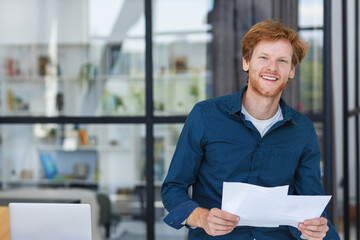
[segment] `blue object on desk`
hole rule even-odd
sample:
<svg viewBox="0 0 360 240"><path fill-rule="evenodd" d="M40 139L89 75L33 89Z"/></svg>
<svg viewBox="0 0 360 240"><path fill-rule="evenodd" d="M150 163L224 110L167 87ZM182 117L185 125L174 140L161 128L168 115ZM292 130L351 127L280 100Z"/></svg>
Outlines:
<svg viewBox="0 0 360 240"><path fill-rule="evenodd" d="M40 154L40 159L42 164L46 179L50 179L49 180L53 179L56 174L58 173L57 168L54 161L53 156L50 154Z"/></svg>

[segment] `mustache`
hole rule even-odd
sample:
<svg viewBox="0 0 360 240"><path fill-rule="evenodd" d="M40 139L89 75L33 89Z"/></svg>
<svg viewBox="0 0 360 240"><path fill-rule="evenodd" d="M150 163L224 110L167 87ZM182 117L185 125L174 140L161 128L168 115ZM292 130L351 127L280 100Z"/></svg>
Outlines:
<svg viewBox="0 0 360 240"><path fill-rule="evenodd" d="M271 75L275 77L280 78L280 76L278 72L276 71L270 71L272 72L268 71L266 72L261 72L260 75Z"/></svg>

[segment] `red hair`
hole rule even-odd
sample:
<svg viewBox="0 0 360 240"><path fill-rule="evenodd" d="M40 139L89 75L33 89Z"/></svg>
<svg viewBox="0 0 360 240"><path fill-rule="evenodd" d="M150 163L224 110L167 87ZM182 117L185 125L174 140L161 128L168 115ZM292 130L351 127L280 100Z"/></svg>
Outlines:
<svg viewBox="0 0 360 240"><path fill-rule="evenodd" d="M292 46L293 50L292 62L293 66L298 65L303 59L306 55L308 50L308 43L302 40L296 31L285 26L279 22L275 21L267 20L268 21L263 21L256 24L251 28L241 41L243 57L248 61L250 61L253 51L256 46L260 41L265 40L269 41L284 40L288 40Z"/></svg>

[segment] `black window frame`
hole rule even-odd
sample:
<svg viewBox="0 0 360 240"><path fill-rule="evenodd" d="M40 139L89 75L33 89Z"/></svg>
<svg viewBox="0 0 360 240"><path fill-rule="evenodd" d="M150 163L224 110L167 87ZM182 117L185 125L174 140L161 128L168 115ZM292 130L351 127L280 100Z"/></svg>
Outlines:
<svg viewBox="0 0 360 240"><path fill-rule="evenodd" d="M314 114L312 113L305 113L306 116L315 123L317 122L323 124L323 141L322 158L324 163L323 168L323 182L325 194L334 196L336 193L336 187L334 183L335 176L334 171L334 148L333 135L334 137L333 128L333 105L332 101L333 95L332 83L331 60L332 55L331 52L331 1L323 0L323 9L324 13L323 22L323 26L302 27L298 26L298 31L302 31L306 30L311 31L323 30L323 104L323 112ZM336 210L336 205L335 201L331 201L327 210L329 219L333 222L336 220L334 214Z"/></svg>
<svg viewBox="0 0 360 240"><path fill-rule="evenodd" d="M154 202L155 198L154 193L154 151L153 147L154 143L154 124L169 124L184 123L187 116L154 116L153 93L153 71L152 12L152 0L144 0L145 6L145 42L146 46L145 51L145 62L146 66L145 85L146 96L145 101L146 107L145 116L128 117L124 116L110 116L88 117L84 116L80 117L68 116L48 117L0 116L0 124L35 124L39 123L44 124L126 124L144 124L146 127L146 211L147 240L155 240L155 211ZM324 33L324 65L323 78L324 104L323 113L314 115L307 115L313 122L322 122L324 127L324 150L323 155L325 160L324 171L324 185L326 194L333 194L333 162L332 113L332 102L327 100L332 100L331 73L331 2L324 0L324 27L314 27L310 29L304 28L299 28L299 30L314 30L323 29ZM332 216L331 209L329 215Z"/></svg>
<svg viewBox="0 0 360 240"><path fill-rule="evenodd" d="M342 183L343 187L344 236L344 240L351 240L350 227L351 227L350 214L350 188L349 179L350 171L354 171L355 177L356 197L355 195L356 205L356 215L355 224L356 234L355 238L360 240L360 158L359 125L360 115L359 92L360 77L359 60L359 52L360 48L359 43L359 2L355 0L354 15L355 16L354 23L354 29L348 29L348 0L342 0L342 58L342 71L343 77L342 81L343 85L342 95L343 107L343 143L342 147L343 151L343 179ZM354 108L350 109L348 100L349 88L348 90L349 85L348 62L349 59L353 59L355 64L354 75L355 86L353 90L355 95L355 104ZM350 136L349 129L349 121L351 118L355 118L355 131L354 135L355 147L355 169L350 169L349 162L350 158L349 149ZM354 31L355 48L353 54L348 54L348 32Z"/></svg>

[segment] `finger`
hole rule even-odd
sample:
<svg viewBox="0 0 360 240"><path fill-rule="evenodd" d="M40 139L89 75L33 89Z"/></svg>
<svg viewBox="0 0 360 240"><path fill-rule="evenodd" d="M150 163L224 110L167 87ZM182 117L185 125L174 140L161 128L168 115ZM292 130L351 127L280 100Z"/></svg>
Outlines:
<svg viewBox="0 0 360 240"><path fill-rule="evenodd" d="M221 219L227 220L228 221L237 222L241 219L238 216L224 211L217 208L214 208L210 210L210 214L214 214L217 217Z"/></svg>
<svg viewBox="0 0 360 240"><path fill-rule="evenodd" d="M210 223L218 225L231 227L234 228L237 224L239 222L235 221L236 222L232 221L231 221L221 218L214 214L209 213L208 218L207 216L207 221Z"/></svg>
<svg viewBox="0 0 360 240"><path fill-rule="evenodd" d="M304 225L300 228L307 230L317 232L327 232L329 229L330 228L326 225L315 225L307 226L305 225L304 227Z"/></svg>
<svg viewBox="0 0 360 240"><path fill-rule="evenodd" d="M208 223L211 224L219 226L216 228L219 229L223 229L234 228L237 224L235 222L222 219L217 217L213 215L209 215L207 219Z"/></svg>
<svg viewBox="0 0 360 240"><path fill-rule="evenodd" d="M304 229L306 230L301 231L304 236L308 238L306 239L322 239L326 236L326 232L315 232L311 231Z"/></svg>
<svg viewBox="0 0 360 240"><path fill-rule="evenodd" d="M304 225L306 226L315 225L327 225L327 219L322 217L319 218L311 219L309 219L304 221Z"/></svg>
<svg viewBox="0 0 360 240"><path fill-rule="evenodd" d="M212 222L209 222L208 224L210 229L220 231L226 231L230 232L237 226L233 225L224 225Z"/></svg>
<svg viewBox="0 0 360 240"><path fill-rule="evenodd" d="M237 224L237 222L235 223L232 221L225 220L220 218L213 214L210 214L210 212L207 219L208 225L208 234L213 236L224 235L229 233L233 231Z"/></svg>

